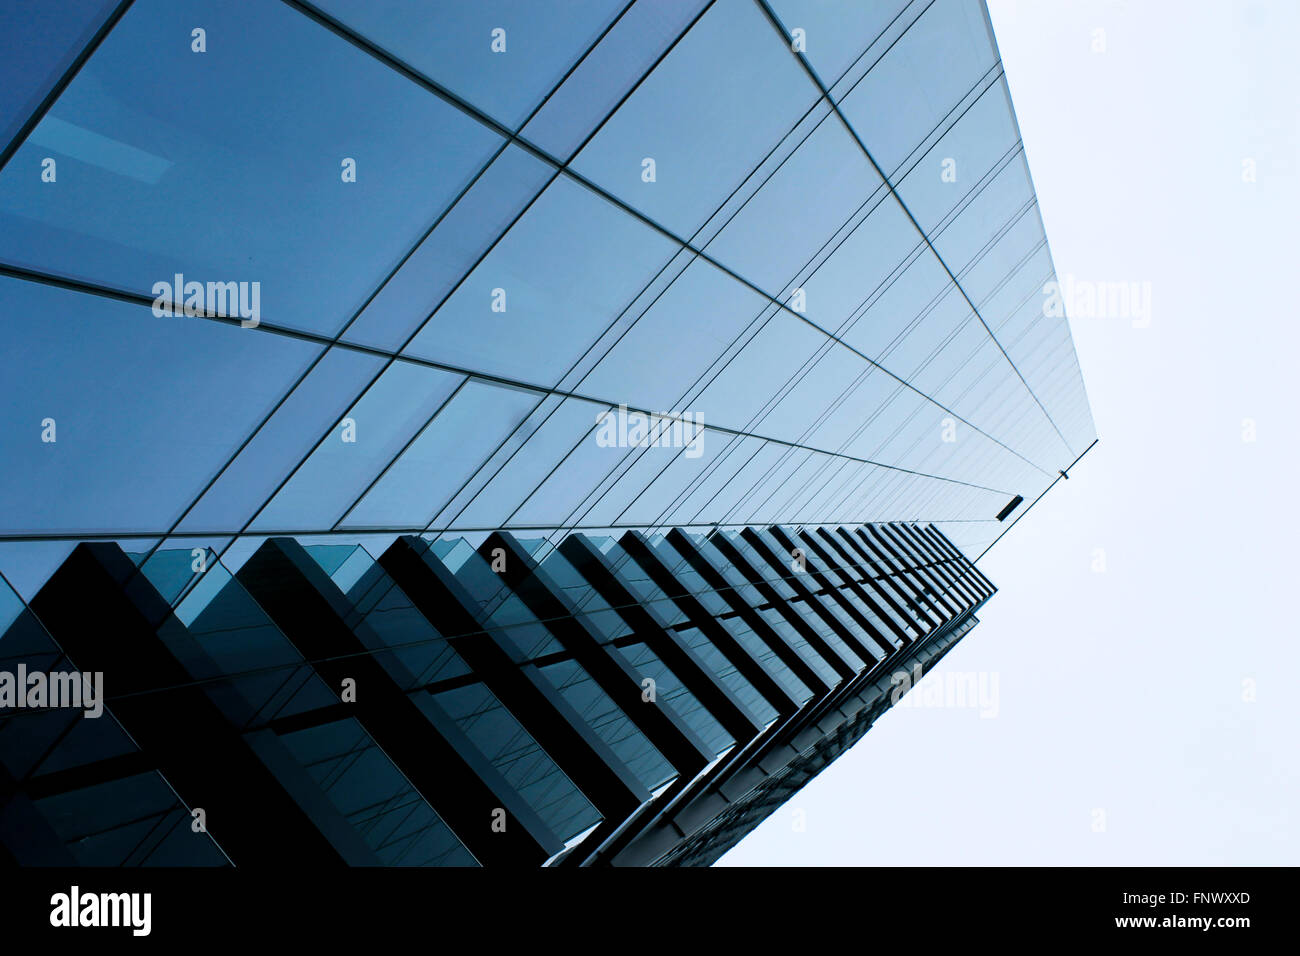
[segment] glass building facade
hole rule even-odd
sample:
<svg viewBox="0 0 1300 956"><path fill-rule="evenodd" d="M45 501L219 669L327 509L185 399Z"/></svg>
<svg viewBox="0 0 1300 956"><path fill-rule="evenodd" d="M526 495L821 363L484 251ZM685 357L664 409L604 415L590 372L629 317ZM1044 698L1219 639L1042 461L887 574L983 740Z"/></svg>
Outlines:
<svg viewBox="0 0 1300 956"><path fill-rule="evenodd" d="M9 55L0 70L0 313L5 329L0 483L0 669L103 671L108 705L98 721L58 711L0 714L0 845L17 861L228 863L280 857L391 864L710 862L864 731L886 705L890 672L934 660L967 631L993 588L970 563L1096 439L1066 317L1045 306L1054 268L987 11L973 0L574 0L535 2L64 0L0 14Z"/></svg>

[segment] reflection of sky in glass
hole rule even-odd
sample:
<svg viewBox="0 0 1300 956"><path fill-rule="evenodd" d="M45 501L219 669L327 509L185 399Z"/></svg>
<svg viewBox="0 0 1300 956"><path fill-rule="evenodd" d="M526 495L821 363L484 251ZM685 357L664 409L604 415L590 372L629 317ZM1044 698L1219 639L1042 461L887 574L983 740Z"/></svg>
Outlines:
<svg viewBox="0 0 1300 956"><path fill-rule="evenodd" d="M856 11L858 33L830 30L819 4L777 3L784 29L804 29L816 82L754 4L722 0L678 40L700 5L669 3L655 15L595 1L567 11L565 21L509 4L432 12L406 4L326 4L337 31L281 5L135 4L0 175L0 260L149 297L157 280L259 281L263 324L258 332L153 317L141 307L4 280L8 311L47 314L10 378L28 410L9 423L11 530L173 530L232 536L243 530L538 528L900 518L951 519L969 545L997 533L990 517L1014 494L1034 495L1092 434L1076 389L1052 388L1072 360L1051 320L1035 313L1035 292L1052 272L1004 88L984 23L960 3ZM596 415L621 403L650 412L695 412L706 427L698 447L604 448L595 439ZM610 32L556 96L528 128L542 152L506 143L490 126L519 127L607 26ZM460 109L338 35L350 29L466 102ZM51 416L61 423L58 452L32 443L19 423ZM573 91L581 85L629 94L611 117ZM277 329L329 336L343 329L344 340L378 352L294 342ZM120 423L89 444L74 441L94 415ZM197 444L179 468L153 435ZM150 381L148 396L105 380L106 354L123 379ZM43 151L59 158L56 184L35 176ZM184 388L204 397L186 410L159 399ZM819 100L819 81L843 98L843 119ZM896 179L903 210L862 148ZM207 53L189 49L193 24L205 25ZM42 354L78 371L41 374ZM639 85L627 69L663 59ZM491 52L495 27L507 30L507 53ZM938 175L944 158L957 158L957 182ZM344 157L357 160L355 184L339 175ZM567 175L554 166L586 140ZM1031 396L1003 354L1003 347L1036 391Z"/></svg>

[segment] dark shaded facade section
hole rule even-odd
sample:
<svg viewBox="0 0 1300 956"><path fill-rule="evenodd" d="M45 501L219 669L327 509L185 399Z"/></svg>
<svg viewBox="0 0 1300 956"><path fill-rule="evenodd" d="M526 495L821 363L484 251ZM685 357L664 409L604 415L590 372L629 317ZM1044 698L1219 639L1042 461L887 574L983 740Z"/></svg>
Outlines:
<svg viewBox="0 0 1300 956"><path fill-rule="evenodd" d="M81 543L28 605L6 594L0 672L102 674L103 714L25 706L0 709L0 862L33 865L506 865L708 865L859 739L899 695L895 674L928 669L971 628L994 587L933 525L884 524L800 529L779 527L606 537L571 534L558 546L497 531L474 547L462 538L399 537L377 559L359 546L303 544L293 538L268 538L234 575L202 551L142 566L115 543Z"/></svg>

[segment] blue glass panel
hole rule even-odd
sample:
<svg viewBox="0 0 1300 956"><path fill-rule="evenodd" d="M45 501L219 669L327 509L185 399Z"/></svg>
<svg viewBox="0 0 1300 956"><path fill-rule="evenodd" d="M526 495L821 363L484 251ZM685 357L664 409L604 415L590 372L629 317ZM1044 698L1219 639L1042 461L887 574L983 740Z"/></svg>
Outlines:
<svg viewBox="0 0 1300 956"><path fill-rule="evenodd" d="M692 263L618 341L575 389L584 394L653 411L687 412L676 404L703 374L713 370L738 335L755 321L768 301L701 259Z"/></svg>
<svg viewBox="0 0 1300 956"><path fill-rule="evenodd" d="M161 775L150 772L114 780L33 801L37 809L64 842L80 866L114 867L137 864L141 844L153 835L170 832L181 820L190 821L190 814ZM185 826L188 837L185 863L189 865L222 865L227 862L207 833L193 833L192 827Z"/></svg>
<svg viewBox="0 0 1300 956"><path fill-rule="evenodd" d="M526 443L507 460L498 465L491 478L455 520L455 526L500 528L519 506L578 443L591 440L597 413L607 411L605 406L576 399L568 399L542 422L538 424ZM540 515L543 525L548 519L548 512L543 510Z"/></svg>
<svg viewBox="0 0 1300 956"><path fill-rule="evenodd" d="M825 118L707 247L708 253L777 297L801 269L883 183L837 117ZM832 325L837 317L820 303L808 306L811 314ZM854 277L858 290L870 286L869 275Z"/></svg>
<svg viewBox="0 0 1300 956"><path fill-rule="evenodd" d="M422 329L406 350L417 357L547 386L553 386L627 306L674 250L671 242L585 188L565 178L555 181Z"/></svg>
<svg viewBox="0 0 1300 956"><path fill-rule="evenodd" d="M539 402L539 393L469 380L390 467L356 507L342 520L342 526L426 526L483 462Z"/></svg>
<svg viewBox="0 0 1300 956"><path fill-rule="evenodd" d="M771 0L771 5L790 37L796 29L802 30L803 51L825 86L831 87L850 66L877 38L908 4L908 0L881 0L847 3L842 0Z"/></svg>
<svg viewBox="0 0 1300 956"><path fill-rule="evenodd" d="M638 81L664 49L675 39L704 5L706 0L656 0L636 3L618 21L610 32L551 96L523 130L522 137L561 159L567 159L580 143L616 105L623 95Z"/></svg>
<svg viewBox="0 0 1300 956"><path fill-rule="evenodd" d="M381 357L338 348L329 349L261 429L182 520L180 530L204 529L238 531L297 464L310 452L313 442L343 415L349 403L379 373L384 361Z"/></svg>
<svg viewBox="0 0 1300 956"><path fill-rule="evenodd" d="M0 36L5 36L5 56L0 59L0 148L6 146L90 40L117 5L116 0L54 0L50 2L0 5ZM39 168L31 174L39 175Z"/></svg>
<svg viewBox="0 0 1300 956"><path fill-rule="evenodd" d="M6 321L7 344L1 359L9 406L0 424L0 448L7 466L0 473L0 529L33 531L166 530L273 406L286 386L319 350L316 345L196 318L156 318L142 307L7 278L0 278L0 314Z"/></svg>
<svg viewBox="0 0 1300 956"><path fill-rule="evenodd" d="M424 425L464 379L452 374L396 360L349 411L344 420L323 438L312 454L261 513L253 524L253 529L328 529L338 520L399 451ZM414 519L404 527L417 526L417 514L426 512L422 502L406 502Z"/></svg>
<svg viewBox="0 0 1300 956"><path fill-rule="evenodd" d="M240 727L335 704L339 697L331 691L243 587L222 564L209 565L207 570L176 608L176 618L182 622L222 674L230 675L229 684L236 694L219 691L212 697L230 720ZM216 676L207 673L193 675L204 680Z"/></svg>
<svg viewBox="0 0 1300 956"><path fill-rule="evenodd" d="M781 385L827 341L825 335L798 317L781 311L774 315L734 358L709 384L696 401L700 409L706 410L707 424L745 430L755 415L770 402L777 386ZM769 435L762 433L764 437L797 439L797 435Z"/></svg>
<svg viewBox="0 0 1300 956"><path fill-rule="evenodd" d="M282 735L280 740L319 785L333 805L365 840L384 866L476 866L474 858L356 720L349 719Z"/></svg>
<svg viewBox="0 0 1300 956"><path fill-rule="evenodd" d="M681 636L701 661L705 669L727 688L738 704L761 728L777 718L778 712L715 646L707 636L698 629L691 627L680 632Z"/></svg>
<svg viewBox="0 0 1300 956"><path fill-rule="evenodd" d="M518 214L549 181L553 173L552 168L515 145L508 146L467 193L455 204L431 235L426 238L345 333L345 339L391 350L397 350L415 329L427 319L443 296L447 295Z"/></svg>
<svg viewBox="0 0 1300 956"><path fill-rule="evenodd" d="M981 94L953 125L897 184L897 193L925 232L931 233L957 203L977 190L1015 147L1019 139L1004 81L1000 80Z"/></svg>
<svg viewBox="0 0 1300 956"><path fill-rule="evenodd" d="M603 640L612 640L630 633L630 627L573 566L561 552L552 550L540 564L541 572L551 589L561 594L576 609L578 617L582 620Z"/></svg>
<svg viewBox="0 0 1300 956"><path fill-rule="evenodd" d="M539 667L539 672L553 684L564 699L614 752L647 790L653 790L674 777L676 772L633 721L619 708L580 665L572 660Z"/></svg>
<svg viewBox="0 0 1300 956"><path fill-rule="evenodd" d="M562 840L570 839L600 820L600 814L554 762L491 692L480 684L435 694L435 699L449 714L475 745L539 815L552 832Z"/></svg>
<svg viewBox="0 0 1300 956"><path fill-rule="evenodd" d="M625 5L625 0L563 0L562 4L511 0L476 0L472 4L453 0L319 0L320 7L379 46L512 129L517 128Z"/></svg>
<svg viewBox="0 0 1300 956"><path fill-rule="evenodd" d="M889 175L997 61L981 5L959 0L936 0L841 102L841 109L881 168Z"/></svg>
<svg viewBox="0 0 1300 956"><path fill-rule="evenodd" d="M0 635L4 634L17 616L22 613L25 607L23 601L4 578L0 576Z"/></svg>
<svg viewBox="0 0 1300 956"><path fill-rule="evenodd" d="M682 683L670 669L644 644L635 644L617 649L641 676L655 680L656 701L662 706L672 707L682 719L705 743L716 756L734 744L735 740L716 719Z"/></svg>
<svg viewBox="0 0 1300 956"><path fill-rule="evenodd" d="M0 176L0 258L33 268L81 278L155 297L154 283L171 283L178 272L190 282L249 282L247 306L256 281L260 320L328 334L339 330L503 140L284 3L139 0L125 15ZM46 155L57 159L57 181L49 184L35 174ZM192 51L191 30L206 29L206 52ZM345 180L347 159L355 160L355 181Z"/></svg>
<svg viewBox="0 0 1300 956"><path fill-rule="evenodd" d="M819 98L818 91L760 9L752 0L718 0L573 161L574 169L685 239L690 237L751 171L759 158L772 148ZM654 177L651 182L646 159L654 162Z"/></svg>

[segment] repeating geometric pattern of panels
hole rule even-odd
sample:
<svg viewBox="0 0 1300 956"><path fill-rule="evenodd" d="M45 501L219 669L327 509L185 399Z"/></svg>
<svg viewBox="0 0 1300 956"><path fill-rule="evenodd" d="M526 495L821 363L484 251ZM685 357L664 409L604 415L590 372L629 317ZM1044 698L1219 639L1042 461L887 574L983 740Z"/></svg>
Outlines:
<svg viewBox="0 0 1300 956"><path fill-rule="evenodd" d="M380 551L399 533L478 535L501 527L556 540L569 530L929 521L973 557L1003 528L993 517L1014 494L1031 500L1092 441L1095 432L1066 319L1043 315L1043 286L1055 273L996 46L983 4L954 0L830 4L808 0L582 0L530 2L79 0L45 22L8 23L23 50L0 104L0 315L6 323L0 568L27 598L79 539L116 539L131 553L206 547L235 568L269 535L334 535ZM260 284L259 322L154 315L154 285L177 277ZM697 415L705 430L689 447L603 447L596 419L620 407ZM46 418L56 422L57 442L41 441Z"/></svg>

